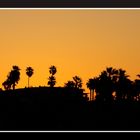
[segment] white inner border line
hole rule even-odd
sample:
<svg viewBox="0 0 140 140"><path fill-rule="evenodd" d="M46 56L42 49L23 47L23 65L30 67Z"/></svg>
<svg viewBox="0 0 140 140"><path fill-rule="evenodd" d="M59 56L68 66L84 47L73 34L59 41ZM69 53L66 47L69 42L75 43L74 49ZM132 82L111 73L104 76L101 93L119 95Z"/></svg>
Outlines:
<svg viewBox="0 0 140 140"><path fill-rule="evenodd" d="M61 133L65 132L66 133L70 132L75 133L82 133L80 132L86 133L90 133L94 132L98 133L102 132L103 133L111 133L109 132L115 133L113 132L124 133L128 132L133 133L137 133L135 132L139 133L140 131L29 131L25 130L27 131L0 131L1 132L6 132L4 133L11 132L20 132L18 133L23 132L29 133L32 132L40 133L44 132L42 133L48 132L52 133L56 132L57 133Z"/></svg>

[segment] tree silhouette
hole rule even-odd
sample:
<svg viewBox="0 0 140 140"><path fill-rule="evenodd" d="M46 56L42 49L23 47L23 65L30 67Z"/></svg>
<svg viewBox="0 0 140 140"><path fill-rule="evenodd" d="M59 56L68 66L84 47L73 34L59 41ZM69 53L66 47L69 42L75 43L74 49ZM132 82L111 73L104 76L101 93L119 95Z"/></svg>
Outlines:
<svg viewBox="0 0 140 140"><path fill-rule="evenodd" d="M82 79L78 76L74 76L73 79L75 84L75 88L81 89L82 87Z"/></svg>
<svg viewBox="0 0 140 140"><path fill-rule="evenodd" d="M54 87L55 83L56 85L56 80L54 76L50 76L49 78L48 85L50 85L50 87Z"/></svg>
<svg viewBox="0 0 140 140"><path fill-rule="evenodd" d="M140 78L140 74L137 74L137 77Z"/></svg>
<svg viewBox="0 0 140 140"><path fill-rule="evenodd" d="M113 68L109 67L111 68L106 68L106 70L102 71L98 78L98 87L95 88L97 88L96 91L98 91L99 94L97 95L100 96L100 99L109 101L112 100L112 94L114 90L114 88L113 77L114 73L113 70L114 72Z"/></svg>
<svg viewBox="0 0 140 140"><path fill-rule="evenodd" d="M136 80L133 82L134 92L133 90L133 94L139 101L140 95L140 75L139 74L137 75L138 79L134 79Z"/></svg>
<svg viewBox="0 0 140 140"><path fill-rule="evenodd" d="M92 79L89 79L88 83L87 81L87 86L90 90L90 94L91 94L91 90L94 91L95 89L96 95L96 99L104 100L109 101L113 100L112 99L112 95L114 91L115 93L115 85L116 87L115 83L116 85L118 71L115 69L111 67L107 67L106 70L102 71L100 75L99 76Z"/></svg>
<svg viewBox="0 0 140 140"><path fill-rule="evenodd" d="M3 84L2 84L6 90L11 89L12 86L13 90L15 89L16 84L18 84L18 82L20 79L20 70L18 66L14 66L11 68L13 68L9 74L8 73L7 79L4 83L3 81Z"/></svg>
<svg viewBox="0 0 140 140"><path fill-rule="evenodd" d="M11 88L10 80L8 79L1 84L3 85L5 90L10 90Z"/></svg>
<svg viewBox="0 0 140 140"><path fill-rule="evenodd" d="M73 80L72 82L71 80L64 84L64 87L70 88L74 88L81 89L82 87L82 80L79 76L75 76L74 75Z"/></svg>
<svg viewBox="0 0 140 140"><path fill-rule="evenodd" d="M127 75L125 70L121 69L119 69L118 72L118 80L116 84L116 91L117 99L120 100L123 98L128 97L129 97L132 90L132 82L129 78L128 79L129 75Z"/></svg>
<svg viewBox="0 0 140 140"><path fill-rule="evenodd" d="M49 68L50 70L49 69L50 74L54 75L57 71L56 67L53 65Z"/></svg>
<svg viewBox="0 0 140 140"><path fill-rule="evenodd" d="M27 67L26 70L26 74L28 77L28 89L29 87L29 80L32 75L33 75L34 71L32 67Z"/></svg>
<svg viewBox="0 0 140 140"><path fill-rule="evenodd" d="M75 83L72 81L67 81L69 82L65 83L64 87L69 88L75 88Z"/></svg>
<svg viewBox="0 0 140 140"><path fill-rule="evenodd" d="M130 76L128 75L127 75L125 70L121 69L119 69L117 70L111 67L107 67L106 70L102 71L100 75L97 77L89 79L88 83L87 81L87 86L90 90L90 94L91 94L91 90L96 92L96 99L99 99L103 101L103 100L110 101L114 98L113 96L113 92L119 101L120 100L123 98L132 99L132 97L140 91L139 84L140 86L140 80L136 79L135 82L131 81L128 77ZM139 77L140 77L140 75L136 75Z"/></svg>
<svg viewBox="0 0 140 140"><path fill-rule="evenodd" d="M49 78L48 84L50 87L54 87L56 83L56 79L54 75L55 75L57 71L56 67L52 65L49 69L49 71L51 75L52 76L49 76L48 80Z"/></svg>
<svg viewBox="0 0 140 140"><path fill-rule="evenodd" d="M94 93L95 87L95 80L96 79L93 78L89 79L87 83L86 84L88 89L89 87L90 93L90 100L92 100L92 93Z"/></svg>

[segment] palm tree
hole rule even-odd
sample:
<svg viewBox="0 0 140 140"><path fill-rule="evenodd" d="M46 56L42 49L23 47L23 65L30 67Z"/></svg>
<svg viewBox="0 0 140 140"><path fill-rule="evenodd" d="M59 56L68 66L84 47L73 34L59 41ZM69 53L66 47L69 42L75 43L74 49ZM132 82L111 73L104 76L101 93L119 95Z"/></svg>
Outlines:
<svg viewBox="0 0 140 140"><path fill-rule="evenodd" d="M18 66L14 66L11 68L13 68L9 74L8 73L7 80L4 82L3 82L2 86L3 85L5 89L11 89L12 86L13 90L15 89L16 84L18 84L18 82L20 79L20 68Z"/></svg>
<svg viewBox="0 0 140 140"><path fill-rule="evenodd" d="M74 76L73 79L75 84L75 88L81 89L82 87L82 79L78 76Z"/></svg>
<svg viewBox="0 0 140 140"><path fill-rule="evenodd" d="M118 72L118 80L116 84L117 86L116 87L116 91L117 97L119 100L126 97L127 95L127 97L131 95L128 94L131 92L132 88L132 82L129 78L128 79L129 75L127 75L125 70L121 69L119 69Z"/></svg>
<svg viewBox="0 0 140 140"><path fill-rule="evenodd" d="M53 64L49 69L49 71L51 75L49 78L48 85L50 85L50 87L54 87L54 86L56 83L56 79L54 75L56 74L57 70L55 66Z"/></svg>
<svg viewBox="0 0 140 140"><path fill-rule="evenodd" d="M138 79L134 79L136 80L133 82L133 84L134 89L133 96L137 97L138 100L140 97L140 74L137 75Z"/></svg>
<svg viewBox="0 0 140 140"><path fill-rule="evenodd" d="M32 67L27 67L26 70L26 74L28 77L28 89L29 87L29 80L32 75L33 75L34 71Z"/></svg>
<svg viewBox="0 0 140 140"><path fill-rule="evenodd" d="M98 91L98 97L97 95L98 99L100 99L105 100L110 102L112 100L113 96L114 95L112 95L114 91L115 93L115 88L116 84L118 71L115 69L111 67L107 67L106 70L102 71L100 75L98 75L100 76L96 78L96 82L95 82L96 84L95 89L97 93Z"/></svg>
<svg viewBox="0 0 140 140"><path fill-rule="evenodd" d="M49 69L50 74L54 75L57 71L56 67L53 65L49 68L50 70Z"/></svg>
<svg viewBox="0 0 140 140"><path fill-rule="evenodd" d="M87 83L86 84L88 89L89 87L90 93L90 100L92 100L92 93L94 93L95 85L95 80L96 79L93 78L89 79Z"/></svg>
<svg viewBox="0 0 140 140"><path fill-rule="evenodd" d="M56 80L54 76L51 75L49 78L48 85L50 85L50 87L54 87L55 83L56 85Z"/></svg>

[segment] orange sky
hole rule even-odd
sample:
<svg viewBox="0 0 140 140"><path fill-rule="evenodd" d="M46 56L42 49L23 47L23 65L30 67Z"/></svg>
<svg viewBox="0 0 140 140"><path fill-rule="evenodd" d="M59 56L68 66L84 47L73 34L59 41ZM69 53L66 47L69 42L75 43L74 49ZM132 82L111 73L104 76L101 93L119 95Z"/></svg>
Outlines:
<svg viewBox="0 0 140 140"><path fill-rule="evenodd" d="M136 78L136 74L140 73L140 10L4 10L0 9L0 61L1 59L0 68L0 85L5 80L8 73L11 69L13 65L18 65L21 69L21 79L17 87L23 87L27 86L27 77L25 73L26 66L30 66L34 68L35 72L31 79L30 83L32 86L47 85L49 73L48 69L50 65L55 65L58 71L56 75L57 81L57 86L63 86L66 81L71 80L73 76L78 75L82 78L84 84L83 86L85 89L85 84L89 78L99 75L102 70L103 70L108 66L112 66L116 68L121 68L125 69L132 79Z"/></svg>

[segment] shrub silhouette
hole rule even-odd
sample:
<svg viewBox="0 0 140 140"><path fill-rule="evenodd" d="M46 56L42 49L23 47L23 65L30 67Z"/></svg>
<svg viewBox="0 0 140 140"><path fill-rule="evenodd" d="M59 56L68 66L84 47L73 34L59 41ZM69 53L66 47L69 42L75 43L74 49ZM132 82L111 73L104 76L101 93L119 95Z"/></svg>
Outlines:
<svg viewBox="0 0 140 140"><path fill-rule="evenodd" d="M75 88L75 83L73 81L69 81L63 85L65 86L63 87L70 88Z"/></svg>
<svg viewBox="0 0 140 140"><path fill-rule="evenodd" d="M8 74L6 82L5 80L2 85L3 85L6 90L11 89L11 87L12 87L14 91L16 84L17 86L19 79L20 81L20 68L18 66L14 66L11 68L13 68L9 74Z"/></svg>

